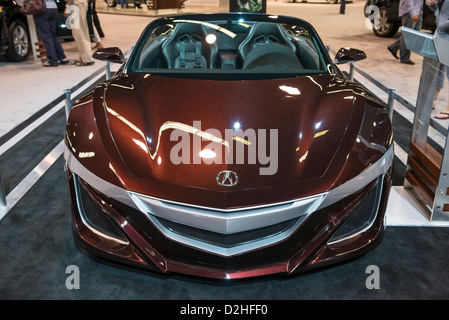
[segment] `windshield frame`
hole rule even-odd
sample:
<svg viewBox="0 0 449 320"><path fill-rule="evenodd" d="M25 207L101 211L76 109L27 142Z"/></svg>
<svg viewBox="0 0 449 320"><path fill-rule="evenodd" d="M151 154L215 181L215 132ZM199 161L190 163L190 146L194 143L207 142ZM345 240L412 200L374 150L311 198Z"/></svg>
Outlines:
<svg viewBox="0 0 449 320"><path fill-rule="evenodd" d="M198 79L225 80L232 80L285 78L321 74L335 74L335 65L330 57L327 49L316 31L311 24L302 19L292 17L253 13L234 13L201 14L177 15L157 19L149 23L140 36L124 66L123 71L124 74L151 74L172 77L177 77ZM234 71L219 69L209 69L205 73L203 68L199 70L189 69L150 68L140 71L130 70L130 65L134 63L135 59L139 59L140 51L155 28L165 25L175 20L197 21L207 23L213 21L222 21L243 22L247 21L254 22L274 22L280 24L300 25L307 29L310 36L314 41L320 61L325 66L325 70L321 70L305 69L305 72L270 72L264 71L260 72L236 70Z"/></svg>

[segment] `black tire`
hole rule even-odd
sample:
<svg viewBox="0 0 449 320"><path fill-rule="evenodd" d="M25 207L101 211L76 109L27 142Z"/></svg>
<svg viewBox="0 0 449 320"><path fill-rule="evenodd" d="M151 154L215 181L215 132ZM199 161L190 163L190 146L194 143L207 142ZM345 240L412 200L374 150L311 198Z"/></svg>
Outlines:
<svg viewBox="0 0 449 320"><path fill-rule="evenodd" d="M373 29L374 34L379 37L387 38L391 37L395 35L399 29L400 26L396 24L390 23L387 22L388 19L387 12L386 8L382 7L379 10L379 27L378 29L374 28Z"/></svg>
<svg viewBox="0 0 449 320"><path fill-rule="evenodd" d="M115 0L106 0L106 2L109 8L110 7L116 7L117 5L117 1Z"/></svg>
<svg viewBox="0 0 449 320"><path fill-rule="evenodd" d="M377 0L367 0L364 6L364 9L363 9L365 17L369 18L368 17L372 14L372 10L371 12L367 12L368 10L367 11L368 6L375 5L376 1Z"/></svg>
<svg viewBox="0 0 449 320"><path fill-rule="evenodd" d="M23 61L27 59L31 51L31 41L29 33L28 28L25 23L20 20L15 20L10 24L8 31L8 40L9 44L8 48L5 53L5 58L9 61L14 62L18 62Z"/></svg>
<svg viewBox="0 0 449 320"><path fill-rule="evenodd" d="M340 1L338 0L327 0L328 3L332 4L336 4Z"/></svg>

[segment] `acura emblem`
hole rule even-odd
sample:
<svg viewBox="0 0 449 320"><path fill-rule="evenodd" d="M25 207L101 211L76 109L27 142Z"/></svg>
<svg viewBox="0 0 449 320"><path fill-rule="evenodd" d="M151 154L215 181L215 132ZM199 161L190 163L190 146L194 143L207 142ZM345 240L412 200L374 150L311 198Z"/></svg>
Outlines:
<svg viewBox="0 0 449 320"><path fill-rule="evenodd" d="M238 176L235 172L227 170L223 171L222 171L217 175L216 179L218 184L222 186L229 187L235 186L237 184L238 180Z"/></svg>

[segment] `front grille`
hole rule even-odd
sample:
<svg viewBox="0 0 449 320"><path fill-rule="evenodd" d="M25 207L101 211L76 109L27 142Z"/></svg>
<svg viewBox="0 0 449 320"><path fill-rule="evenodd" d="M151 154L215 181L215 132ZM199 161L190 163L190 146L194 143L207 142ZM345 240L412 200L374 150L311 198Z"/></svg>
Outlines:
<svg viewBox="0 0 449 320"><path fill-rule="evenodd" d="M161 218L155 218L159 221L170 231L180 235L216 246L224 248L230 248L250 243L256 240L267 240L288 230L299 220L297 219L293 219L280 223L274 225L251 230L232 234L223 234L204 230L188 226Z"/></svg>
<svg viewBox="0 0 449 320"><path fill-rule="evenodd" d="M165 237L178 243L217 255L229 257L269 246L283 241L293 234L301 225L311 213L319 207L327 194L321 194L285 202L227 210L214 208L200 207L182 203L172 202L130 192L131 198L139 209Z"/></svg>

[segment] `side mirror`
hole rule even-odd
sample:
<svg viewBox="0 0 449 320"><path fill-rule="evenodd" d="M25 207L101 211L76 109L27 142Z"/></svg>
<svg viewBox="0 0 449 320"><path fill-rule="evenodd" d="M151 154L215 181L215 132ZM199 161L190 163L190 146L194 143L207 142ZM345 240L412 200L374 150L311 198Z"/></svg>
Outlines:
<svg viewBox="0 0 449 320"><path fill-rule="evenodd" d="M99 60L112 62L115 63L121 63L125 62L125 59L121 50L117 47L108 47L110 48L106 48L98 49L98 50L94 52L93 57L94 58Z"/></svg>
<svg viewBox="0 0 449 320"><path fill-rule="evenodd" d="M365 52L362 51L357 49L351 48L341 48L337 53L335 59L337 64L341 64L349 62L357 61L365 59L367 57L365 53Z"/></svg>

